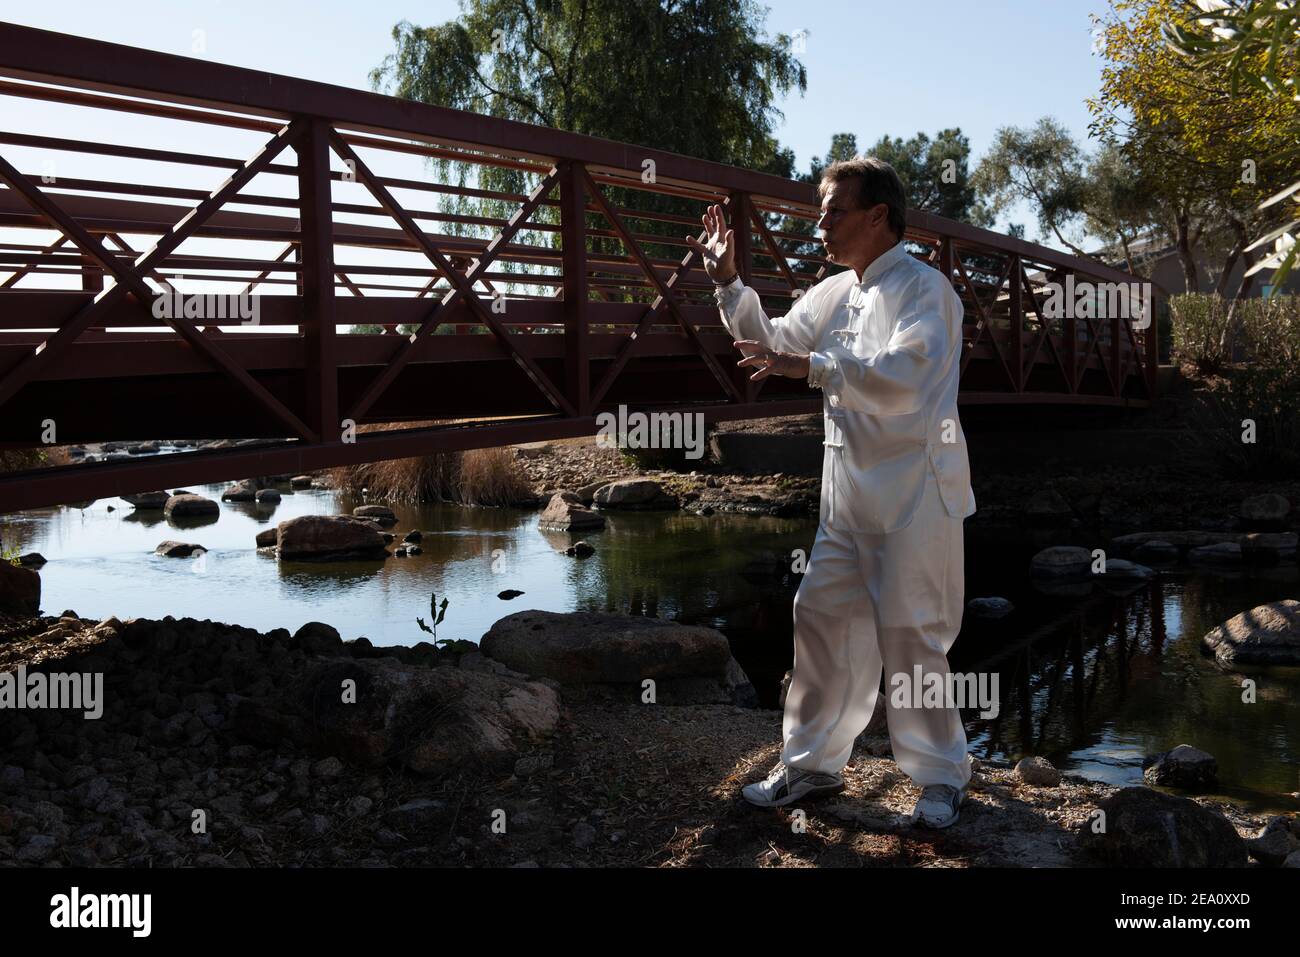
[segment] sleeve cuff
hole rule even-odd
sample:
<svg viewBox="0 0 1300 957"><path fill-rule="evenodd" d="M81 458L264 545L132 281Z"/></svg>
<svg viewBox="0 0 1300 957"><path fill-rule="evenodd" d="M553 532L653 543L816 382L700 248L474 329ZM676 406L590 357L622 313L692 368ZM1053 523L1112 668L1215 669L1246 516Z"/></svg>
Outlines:
<svg viewBox="0 0 1300 957"><path fill-rule="evenodd" d="M810 386L817 388L822 388L830 371L833 367L833 360L826 353L812 352L809 356L809 371L807 380Z"/></svg>
<svg viewBox="0 0 1300 957"><path fill-rule="evenodd" d="M722 286L715 286L714 294L717 301L721 304L735 296L745 286L740 278L739 273L729 284Z"/></svg>

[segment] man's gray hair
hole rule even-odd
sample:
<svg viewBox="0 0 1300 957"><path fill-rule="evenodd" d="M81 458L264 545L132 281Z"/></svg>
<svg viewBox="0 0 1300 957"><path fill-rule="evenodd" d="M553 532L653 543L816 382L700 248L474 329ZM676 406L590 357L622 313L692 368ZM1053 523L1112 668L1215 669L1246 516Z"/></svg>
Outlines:
<svg viewBox="0 0 1300 957"><path fill-rule="evenodd" d="M859 155L850 159L834 162L823 171L818 190L819 198L824 198L832 183L853 179L859 184L857 192L859 208L868 209L883 202L888 208L888 223L900 241L906 229L906 204L905 191L899 176L890 164L874 156Z"/></svg>

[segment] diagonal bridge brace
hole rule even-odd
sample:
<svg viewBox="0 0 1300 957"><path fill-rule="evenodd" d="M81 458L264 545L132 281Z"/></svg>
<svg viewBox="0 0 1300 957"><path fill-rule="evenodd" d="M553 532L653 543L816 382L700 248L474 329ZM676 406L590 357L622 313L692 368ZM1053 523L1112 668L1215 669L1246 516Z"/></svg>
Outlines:
<svg viewBox="0 0 1300 957"><path fill-rule="evenodd" d="M62 324L56 332L17 361L0 377L0 406L11 399L111 307L133 294L142 305L150 303L155 295L143 277L151 272L205 221L232 198L301 134L302 125L297 120L281 128L261 150L160 237L151 249L126 266L16 168L0 157L0 178L77 247L114 277L116 285L103 291ZM317 438L311 429L217 345L183 316L165 320L188 344L243 387L264 408L296 435L313 441Z"/></svg>
<svg viewBox="0 0 1300 957"><path fill-rule="evenodd" d="M625 348L630 348L630 344L662 304L666 304L673 316L686 334L710 371L729 397L740 404L746 401L703 342L694 326L685 319L672 289L659 275L586 168L579 167L589 194L619 236L623 244L658 290L659 297L638 325L637 330ZM601 398L612 380L608 373L592 399L593 405ZM687 257L674 275L679 275L691 260ZM626 362L626 353L620 356Z"/></svg>
<svg viewBox="0 0 1300 957"><path fill-rule="evenodd" d="M559 181L559 169L552 168L502 230L487 246L475 265L462 276L381 183L337 131L329 130L330 143L337 155L354 169L358 181L362 182L379 204L449 280L454 287L425 318L417 330L407 339L349 412L348 418L359 421L411 360L418 342L442 324L450 309L459 299L492 331L504 349L555 406L568 416L577 416L577 411L532 359L517 348L510 333L474 292L473 285Z"/></svg>

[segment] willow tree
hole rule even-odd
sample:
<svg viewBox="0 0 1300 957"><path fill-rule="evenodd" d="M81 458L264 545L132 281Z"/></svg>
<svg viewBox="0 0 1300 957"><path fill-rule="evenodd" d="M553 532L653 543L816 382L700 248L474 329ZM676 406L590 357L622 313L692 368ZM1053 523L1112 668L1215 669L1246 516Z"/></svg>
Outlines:
<svg viewBox="0 0 1300 957"><path fill-rule="evenodd" d="M781 33L769 40L764 32L765 11L750 0L724 4L695 0L628 3L623 0L462 0L458 18L430 27L400 21L393 29L394 50L370 76L375 89L403 98L600 137L785 176L793 174L794 152L780 147L772 131L783 116L774 104L781 94L806 88L806 71L794 55L792 38ZM526 194L539 178L522 171L442 159L430 161L440 179L494 191ZM637 209L698 216L700 205L681 198L620 189L606 190L612 204L626 206L632 195ZM463 215L509 217L513 204L479 197L444 198L443 210ZM645 221L636 223L637 232L682 237L682 224ZM520 233L520 241L560 245L559 233ZM645 245L649 257L682 256L683 246ZM617 239L588 239L591 251L618 253ZM543 205L534 220L558 223L558 209ZM588 227L605 228L602 220L589 213ZM451 227L463 235L479 234L473 227Z"/></svg>

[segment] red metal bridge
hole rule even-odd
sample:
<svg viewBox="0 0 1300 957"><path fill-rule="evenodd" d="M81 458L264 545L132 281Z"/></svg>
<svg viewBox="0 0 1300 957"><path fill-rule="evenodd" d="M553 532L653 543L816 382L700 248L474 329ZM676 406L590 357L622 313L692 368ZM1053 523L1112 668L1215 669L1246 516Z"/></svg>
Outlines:
<svg viewBox="0 0 1300 957"><path fill-rule="evenodd" d="M812 231L819 200L807 184L660 151L313 82L0 23L0 238L0 272L0 443L7 447L146 439L265 439L257 445L46 468L0 476L0 512L254 475L282 474L425 453L594 434L601 410L690 411L719 420L819 411L821 396L794 379L750 383L719 320L708 279L684 239L707 204L721 203L737 235L742 276L775 315L829 269ZM1043 306L1047 282L1132 282L1123 272L978 228L912 210L907 237L912 252L951 278L966 307L960 402L1145 405L1156 392L1157 328L1123 318L1051 318ZM159 310L160 297L201 291L256 301L256 328L230 313ZM451 170L515 170L527 188L512 192L466 186ZM502 216L457 212L456 199L494 201ZM85 137L107 117L124 117L111 136ZM91 161L117 178L68 176ZM420 163L415 174L393 175L397 162ZM453 161L440 177L425 159ZM196 153L193 142L222 144Z"/></svg>

